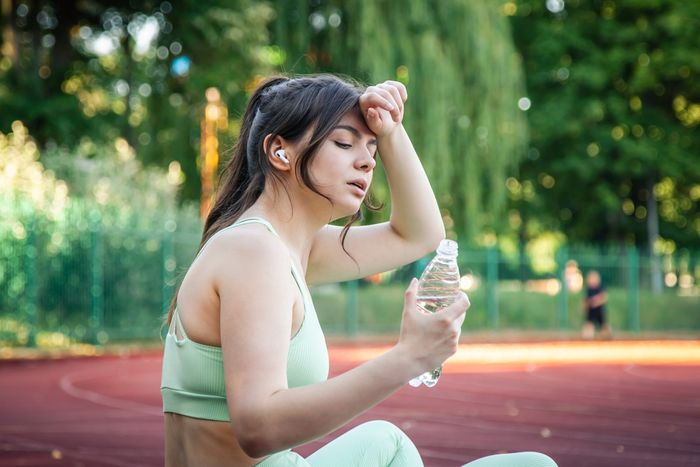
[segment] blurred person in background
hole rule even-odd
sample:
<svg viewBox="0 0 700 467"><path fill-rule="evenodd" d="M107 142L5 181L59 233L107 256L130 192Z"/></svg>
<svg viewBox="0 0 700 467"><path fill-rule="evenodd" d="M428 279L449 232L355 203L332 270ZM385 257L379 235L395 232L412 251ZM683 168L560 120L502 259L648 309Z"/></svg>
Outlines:
<svg viewBox="0 0 700 467"><path fill-rule="evenodd" d="M586 295L583 301L583 310L585 314L585 321L582 330L582 335L584 339L593 339L596 334L596 330L600 332L599 337L606 339L611 338L611 331L606 319L606 306L608 299L608 295L602 282L599 272L595 270L592 270L587 273L585 282L586 286Z"/></svg>

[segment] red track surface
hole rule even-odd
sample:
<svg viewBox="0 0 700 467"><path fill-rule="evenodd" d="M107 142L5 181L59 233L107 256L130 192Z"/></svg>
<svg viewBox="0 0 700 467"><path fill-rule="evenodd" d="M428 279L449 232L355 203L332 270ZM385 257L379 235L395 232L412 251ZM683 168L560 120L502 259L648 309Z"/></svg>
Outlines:
<svg viewBox="0 0 700 467"><path fill-rule="evenodd" d="M632 357L631 363L490 363L449 365L436 388L414 389L407 387L354 421L353 425L372 419L388 419L403 429L416 443L427 466L456 466L480 456L499 452L533 450L550 454L561 467L662 466L666 467L700 465L700 362L665 364L641 364ZM0 361L0 466L163 466L163 439L159 387L161 358L157 352L122 358L118 357L81 358L51 361ZM356 364L353 354L357 349L331 347L333 373L341 372ZM304 456L350 427L297 450Z"/></svg>

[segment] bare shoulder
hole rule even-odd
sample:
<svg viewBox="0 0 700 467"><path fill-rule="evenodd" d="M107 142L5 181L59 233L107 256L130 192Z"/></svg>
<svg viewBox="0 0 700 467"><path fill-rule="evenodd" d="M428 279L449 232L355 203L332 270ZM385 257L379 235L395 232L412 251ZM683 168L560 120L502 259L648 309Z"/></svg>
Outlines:
<svg viewBox="0 0 700 467"><path fill-rule="evenodd" d="M246 225L222 231L211 238L194 262L190 265L178 291L177 302L183 324L193 340L210 345L220 345L220 320L224 313L238 313L239 304L244 300L251 301L252 297L269 295L273 281L278 282L274 291L283 303L289 301L288 297L293 297L293 288L286 286L289 281L290 259L287 249L280 239L260 225Z"/></svg>
<svg viewBox="0 0 700 467"><path fill-rule="evenodd" d="M263 225L246 225L227 230L212 237L202 254L202 259L207 265L208 272L212 274L218 284L229 282L230 278L255 277L259 273L268 273L273 270L283 271L288 275L290 267L290 257L286 246L278 237L270 232Z"/></svg>

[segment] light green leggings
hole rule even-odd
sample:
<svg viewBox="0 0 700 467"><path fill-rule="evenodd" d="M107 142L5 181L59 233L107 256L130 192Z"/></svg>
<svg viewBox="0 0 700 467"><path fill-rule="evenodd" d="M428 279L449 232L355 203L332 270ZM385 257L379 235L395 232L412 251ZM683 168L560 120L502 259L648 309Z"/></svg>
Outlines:
<svg viewBox="0 0 700 467"><path fill-rule="evenodd" d="M257 465L257 467L280 467L284 466L315 467L422 467L423 463L415 445L397 426L385 421L371 421L358 426L347 432L318 450L305 459L295 452L289 451L274 454ZM502 454L481 458L464 465L463 467L556 467L556 463L546 455L534 452L520 452L522 453Z"/></svg>

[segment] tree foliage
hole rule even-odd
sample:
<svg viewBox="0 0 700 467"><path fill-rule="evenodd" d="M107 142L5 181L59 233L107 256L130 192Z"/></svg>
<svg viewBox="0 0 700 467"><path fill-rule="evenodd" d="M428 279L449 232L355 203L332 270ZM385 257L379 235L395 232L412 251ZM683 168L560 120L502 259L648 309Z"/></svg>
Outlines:
<svg viewBox="0 0 700 467"><path fill-rule="evenodd" d="M69 2L13 0L2 4L2 13L5 18L0 76L0 131L8 131L15 119L24 122L40 145L73 147L86 140L111 141L121 135L136 150L141 161L167 167L172 160L180 162L187 177L183 195L191 199L200 193L197 163L199 123L203 109L205 88L217 85L229 105L236 107L246 99L245 85L257 73L268 73L272 68L275 55L268 52L267 24L275 14L267 4L252 1L192 0L177 3L146 1L142 2L110 1Z"/></svg>
<svg viewBox="0 0 700 467"><path fill-rule="evenodd" d="M516 104L524 92L521 69L513 46L508 22L493 2L469 2L453 0L438 2L401 2L354 0L347 2L276 2L277 20L273 25L274 39L286 53L284 67L290 72L331 71L355 77L369 84L390 79L405 82L409 92L405 123L432 182L445 216L446 227L471 240L483 228L499 225L506 197L504 181L523 155L527 140L526 120ZM389 201L386 186L378 176L376 191L382 201Z"/></svg>
<svg viewBox="0 0 700 467"><path fill-rule="evenodd" d="M14 121L23 121L38 144L37 154L60 169L105 156L100 149L122 137L143 164L167 168L177 161L185 176L181 197L195 200L200 192L197 162L199 127L206 87L217 86L229 108L232 122L221 146L231 146L248 92L259 77L279 70L292 73L329 71L353 76L369 84L388 79L403 81L410 89L405 122L432 181L450 231L470 240L485 232L513 233L528 241L546 232L563 232L571 242L653 243L655 227L666 244L700 245L700 131L700 42L700 7L697 2L618 0L549 0L402 2L356 0L320 2L189 0L182 2L113 0L77 2L9 0L0 4L3 21L0 55L0 132L9 134ZM374 189L379 200L389 203L388 188L379 175ZM68 180L75 194L80 180ZM388 208L371 220L385 219ZM510 214L502 215L506 198Z"/></svg>
<svg viewBox="0 0 700 467"><path fill-rule="evenodd" d="M113 140L118 134L124 137L144 162L165 165L177 159L186 175L183 196L193 199L200 193L195 158L204 90L213 84L221 89L235 119L241 112L252 76L269 74L276 65L289 72L329 71L346 74L371 83L393 78L408 84L410 95L406 123L438 194L448 228L472 239L484 226L498 226L505 199L504 179L521 158L527 139L526 123L516 101L523 93L522 76L510 36L509 24L492 2L370 2L274 2L274 9L262 2L242 1L234 5L221 1L152 2L98 1L71 3L45 1L40 5L14 0L6 13L14 53L4 53L0 92L0 105L10 110L0 126L5 129L13 119L24 120L41 144L76 146L87 138ZM34 109L26 104L36 87L45 99ZM389 202L388 189L379 176L376 189L379 199ZM60 119L55 119L58 104L63 105ZM231 125L230 143L238 125Z"/></svg>
<svg viewBox="0 0 700 467"><path fill-rule="evenodd" d="M511 180L511 197L526 221L524 228L530 236L541 230L562 230L572 241L635 243L639 245L654 241L655 215L657 211L660 237L685 245L700 245L700 133L698 129L700 122L700 35L700 4L692 2L617 0L573 0L565 2L522 1L510 2L516 43L523 56L532 108L528 112L531 129L531 147L517 180Z"/></svg>

